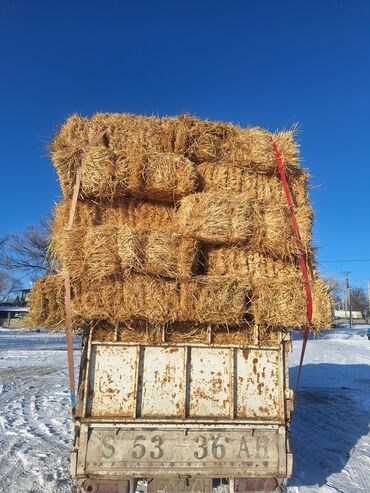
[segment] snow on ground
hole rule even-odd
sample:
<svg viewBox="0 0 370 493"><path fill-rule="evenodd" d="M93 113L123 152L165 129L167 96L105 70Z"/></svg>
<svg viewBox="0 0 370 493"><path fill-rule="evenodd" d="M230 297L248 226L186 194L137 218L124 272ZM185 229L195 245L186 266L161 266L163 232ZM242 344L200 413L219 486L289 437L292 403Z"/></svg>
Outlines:
<svg viewBox="0 0 370 493"><path fill-rule="evenodd" d="M3 329L0 332L0 493L71 493L72 482L69 478L69 457L72 445L73 427L68 414L69 398L65 336L33 332L20 333Z"/></svg>
<svg viewBox="0 0 370 493"><path fill-rule="evenodd" d="M288 484L288 493L349 493L370 492L370 342L365 336L367 326L337 328L309 341L292 426L292 441L294 456L294 473ZM73 429L68 413L69 398L68 391L67 361L64 336L32 332L19 333L0 328L0 493L71 493L72 482L69 478L69 457L72 445ZM296 334L293 343L294 350L290 357L292 385L295 380L300 353L301 342Z"/></svg>
<svg viewBox="0 0 370 493"><path fill-rule="evenodd" d="M320 338L308 342L292 426L292 441L294 457L294 469L293 476L288 483L288 493L336 492L349 493L370 492L370 435L369 430L370 412L370 342L366 336L367 326L354 326L353 328L343 327L321 334ZM290 355L291 377L291 386L295 382L302 341L294 340L294 352Z"/></svg>

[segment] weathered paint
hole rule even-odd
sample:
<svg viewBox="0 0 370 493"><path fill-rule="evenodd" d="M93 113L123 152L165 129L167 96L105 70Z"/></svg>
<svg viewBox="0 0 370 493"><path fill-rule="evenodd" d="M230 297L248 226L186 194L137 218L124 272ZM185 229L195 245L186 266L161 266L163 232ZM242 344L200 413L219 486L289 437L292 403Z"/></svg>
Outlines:
<svg viewBox="0 0 370 493"><path fill-rule="evenodd" d="M283 422L285 418L284 397L285 376L284 371L285 360L282 356L282 349L272 349L183 346L139 346L114 343L105 344L93 343L91 352L85 416L101 418L151 420L168 418L186 420L209 420L214 419L230 421L258 419Z"/></svg>
<svg viewBox="0 0 370 493"><path fill-rule="evenodd" d="M185 348L157 347L148 347L142 348L141 357L139 391L138 406L138 410L142 418L147 417L162 417L166 416L181 417L183 409L184 375L184 366Z"/></svg>
<svg viewBox="0 0 370 493"><path fill-rule="evenodd" d="M137 349L133 346L117 346L113 345L93 345L90 357L89 382L89 388L87 398L87 414L93 416L133 416L135 407L135 391L136 387L135 374L135 370L137 366Z"/></svg>
<svg viewBox="0 0 370 493"><path fill-rule="evenodd" d="M190 399L189 408L189 417L202 417L206 418L217 417L229 417L232 398L232 388L230 382L230 376L232 372L230 365L230 349L226 348L199 348L195 347L191 349L190 369L189 392Z"/></svg>
<svg viewBox="0 0 370 493"><path fill-rule="evenodd" d="M265 418L279 418L284 410L284 395L282 391L282 381L284 377L281 366L281 355L279 351L269 350L259 350L249 351L244 349L237 351L236 379L237 381L237 413L239 417L244 418L250 417Z"/></svg>

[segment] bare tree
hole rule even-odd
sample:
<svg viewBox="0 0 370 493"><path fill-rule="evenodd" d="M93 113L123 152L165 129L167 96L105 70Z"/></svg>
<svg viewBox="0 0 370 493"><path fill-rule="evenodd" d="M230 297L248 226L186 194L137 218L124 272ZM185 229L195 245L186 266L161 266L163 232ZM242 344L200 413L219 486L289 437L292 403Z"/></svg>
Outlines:
<svg viewBox="0 0 370 493"><path fill-rule="evenodd" d="M356 288L351 288L351 302L352 310L364 312L368 309L368 302L367 295L365 289L361 288L358 288L354 287Z"/></svg>
<svg viewBox="0 0 370 493"><path fill-rule="evenodd" d="M331 295L336 309L340 309L342 306L343 301L345 297L345 285L343 281L339 281L336 277L332 276L324 278L324 279L328 286L329 286Z"/></svg>
<svg viewBox="0 0 370 493"><path fill-rule="evenodd" d="M9 273L5 271L0 271L0 303L7 301L13 301L16 296L16 291L22 288L22 282L14 277Z"/></svg>
<svg viewBox="0 0 370 493"><path fill-rule="evenodd" d="M44 221L38 226L30 226L24 233L18 234L12 234L8 236L1 246L2 253L0 256L0 267L2 267L7 271L13 271L22 272L28 275L33 280L39 277L55 271L55 262L49 253L50 233L50 222Z"/></svg>

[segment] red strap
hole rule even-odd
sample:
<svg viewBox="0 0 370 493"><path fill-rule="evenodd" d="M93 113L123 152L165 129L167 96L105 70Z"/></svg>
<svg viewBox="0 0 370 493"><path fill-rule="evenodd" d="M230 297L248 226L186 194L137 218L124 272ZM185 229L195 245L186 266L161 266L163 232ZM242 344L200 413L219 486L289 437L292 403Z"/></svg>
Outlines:
<svg viewBox="0 0 370 493"><path fill-rule="evenodd" d="M296 382L295 391L299 390L298 389L305 352L308 338L311 327L313 310L312 295L307 266L305 259L305 253L298 226L295 214L293 201L285 173L282 159L276 143L272 141L274 151L277 161L279 171L291 215L291 221L295 237L298 254L299 263L301 268L306 295L307 305L307 323L304 331L300 362Z"/></svg>

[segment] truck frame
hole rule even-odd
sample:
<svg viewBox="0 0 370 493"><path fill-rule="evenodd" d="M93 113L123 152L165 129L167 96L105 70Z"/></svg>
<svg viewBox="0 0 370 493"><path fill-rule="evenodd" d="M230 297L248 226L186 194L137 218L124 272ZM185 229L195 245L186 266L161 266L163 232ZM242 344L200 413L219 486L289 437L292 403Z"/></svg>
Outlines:
<svg viewBox="0 0 370 493"><path fill-rule="evenodd" d="M71 463L72 477L77 480L77 491L83 493L190 493L281 491L286 478L292 474L292 459L289 436L291 412L293 408L293 392L289 389L288 362L287 356L291 348L290 334L285 331L273 332L268 343L260 342L258 327L254 328L252 343L245 346L240 345L168 343L155 344L119 341L117 328L112 341L95 340L92 328L83 337L75 427L75 440Z"/></svg>

